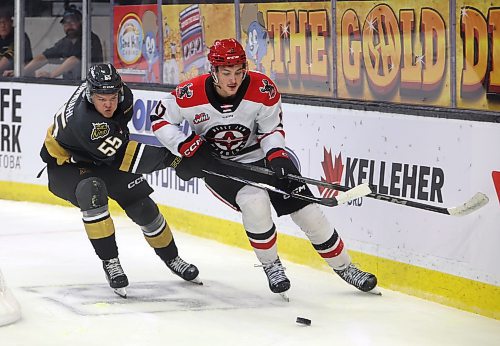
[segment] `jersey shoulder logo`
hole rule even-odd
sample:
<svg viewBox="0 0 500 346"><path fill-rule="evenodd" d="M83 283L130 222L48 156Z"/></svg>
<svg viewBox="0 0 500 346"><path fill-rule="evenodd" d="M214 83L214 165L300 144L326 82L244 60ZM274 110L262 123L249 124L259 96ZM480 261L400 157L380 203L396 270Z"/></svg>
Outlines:
<svg viewBox="0 0 500 346"><path fill-rule="evenodd" d="M275 86L270 83L267 79L263 79L262 81L264 85L264 86L259 88L259 91L262 93L267 93L269 97L269 99L273 99L276 95L276 90Z"/></svg>
<svg viewBox="0 0 500 346"><path fill-rule="evenodd" d="M97 139L106 137L110 132L110 128L108 124L104 122L102 123L92 123L93 127L91 135L91 140L95 140Z"/></svg>
<svg viewBox="0 0 500 346"><path fill-rule="evenodd" d="M176 94L177 98L181 99L186 98L190 98L193 96L193 92L191 88L193 85L193 83L188 83L187 85L181 86L176 87Z"/></svg>

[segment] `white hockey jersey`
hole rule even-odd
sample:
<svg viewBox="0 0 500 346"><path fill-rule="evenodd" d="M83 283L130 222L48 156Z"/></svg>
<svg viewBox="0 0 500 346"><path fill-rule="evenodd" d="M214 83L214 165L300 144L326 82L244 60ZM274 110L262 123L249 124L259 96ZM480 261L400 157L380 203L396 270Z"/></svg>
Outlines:
<svg viewBox="0 0 500 346"><path fill-rule="evenodd" d="M271 79L258 72L249 71L238 91L231 101L224 100L217 94L213 85L213 78L208 74L202 75L182 83L172 92L159 102L152 119L152 129L158 140L173 153L180 156L178 147L189 135L182 132L179 125L186 119L192 130L206 140L220 157L246 163L262 159L269 150L275 148L285 148L284 134L282 123L281 96Z"/></svg>

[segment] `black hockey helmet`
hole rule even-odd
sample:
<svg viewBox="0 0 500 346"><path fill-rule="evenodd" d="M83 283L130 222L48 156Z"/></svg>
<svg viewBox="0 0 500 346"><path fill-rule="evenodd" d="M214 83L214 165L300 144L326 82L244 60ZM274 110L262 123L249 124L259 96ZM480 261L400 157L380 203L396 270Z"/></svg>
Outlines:
<svg viewBox="0 0 500 346"><path fill-rule="evenodd" d="M109 63L103 63L101 64L97 64L90 67L86 79L86 94L88 101L92 103L91 97L93 93L102 94L113 94L119 91L120 95L120 101L123 94L123 84L122 80L120 76L113 65Z"/></svg>

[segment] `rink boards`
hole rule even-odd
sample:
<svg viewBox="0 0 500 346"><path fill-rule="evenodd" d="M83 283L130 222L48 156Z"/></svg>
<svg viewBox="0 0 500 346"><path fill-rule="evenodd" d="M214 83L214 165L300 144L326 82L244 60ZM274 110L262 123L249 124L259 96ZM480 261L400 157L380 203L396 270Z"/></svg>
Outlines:
<svg viewBox="0 0 500 346"><path fill-rule="evenodd" d="M378 192L444 207L458 206L479 191L485 193L491 201L484 207L469 216L453 217L366 198L359 199L347 205L322 209L352 250L353 259L364 268L376 272L382 286L500 319L500 257L496 248L500 241L499 225L500 158L495 149L500 148L500 124L420 117L372 112L283 104L287 145L300 163L302 174L314 178L335 181L350 185L367 182L377 187ZM0 198L59 203L47 192L45 172L38 180L35 175L44 167L38 155L47 128L54 114L74 90L74 86L60 86L1 82ZM249 248L240 221L239 214L214 198L201 181L195 180L186 183L176 177L174 171L166 170L145 176L155 190L153 198L161 204L168 220L175 228L237 246ZM280 255L292 260L327 270L302 233L287 217L277 220ZM134 121L129 125L134 138L152 144L156 142L150 130L149 114L162 92L135 90Z"/></svg>

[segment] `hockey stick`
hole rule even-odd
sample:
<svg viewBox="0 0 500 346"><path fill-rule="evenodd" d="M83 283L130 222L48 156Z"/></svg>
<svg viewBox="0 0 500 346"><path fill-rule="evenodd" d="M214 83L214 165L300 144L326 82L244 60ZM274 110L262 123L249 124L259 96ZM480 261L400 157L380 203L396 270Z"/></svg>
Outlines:
<svg viewBox="0 0 500 346"><path fill-rule="evenodd" d="M319 204L330 207L336 206L369 194L371 191L370 187L366 184L362 184L350 189L346 190L346 192L337 197L327 198L303 195L293 191L289 193L266 183L261 183L238 177L222 174L207 170L202 170L206 173L216 176L250 185L255 187L287 196Z"/></svg>
<svg viewBox="0 0 500 346"><path fill-rule="evenodd" d="M446 208L422 203L409 200L393 196L382 194L375 192L370 192L366 197L397 204L443 214L455 216L462 216L467 215L479 209L488 203L489 199L485 194L478 192L466 202L458 206ZM326 182L310 178L289 174L287 177L292 180L317 186L320 186L331 189L345 192L349 190L349 188L343 185ZM274 175L274 172L268 168L217 158L217 161L222 165L268 175Z"/></svg>

